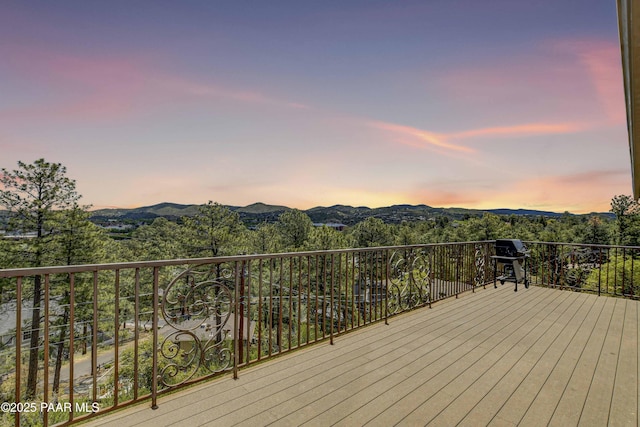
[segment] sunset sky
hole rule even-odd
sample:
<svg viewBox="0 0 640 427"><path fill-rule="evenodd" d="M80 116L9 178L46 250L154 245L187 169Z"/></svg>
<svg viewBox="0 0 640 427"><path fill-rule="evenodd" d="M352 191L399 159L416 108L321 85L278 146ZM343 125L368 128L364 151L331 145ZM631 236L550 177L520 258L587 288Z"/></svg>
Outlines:
<svg viewBox="0 0 640 427"><path fill-rule="evenodd" d="M0 7L0 168L15 169L19 160L29 163L40 158L64 164L85 202L95 207L138 207L162 202L203 203L209 201L242 206L259 202L302 208L340 204L375 207L397 204L425 204L438 207L521 208L575 212L607 211L613 195L631 193L631 178L615 0L510 0L186 1L34 1L4 2Z"/></svg>

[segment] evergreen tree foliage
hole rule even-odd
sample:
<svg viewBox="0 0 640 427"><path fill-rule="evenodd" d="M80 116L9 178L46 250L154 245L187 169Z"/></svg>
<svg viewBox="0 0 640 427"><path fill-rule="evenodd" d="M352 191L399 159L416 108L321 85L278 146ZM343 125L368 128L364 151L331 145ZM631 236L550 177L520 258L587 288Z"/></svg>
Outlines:
<svg viewBox="0 0 640 427"><path fill-rule="evenodd" d="M325 225L313 228L310 233L307 245L307 249L316 251L317 250L327 250L347 248L349 245L347 239L343 233Z"/></svg>
<svg viewBox="0 0 640 427"><path fill-rule="evenodd" d="M277 225L272 223L266 223L266 222L259 225L254 231L250 233L249 242L251 253L258 254L267 254L280 252L282 247L281 239Z"/></svg>
<svg viewBox="0 0 640 427"><path fill-rule="evenodd" d="M133 260L159 260L185 258L189 256L185 235L187 231L185 227L180 225L165 218L161 217L156 219L150 224L139 227L132 233L131 240L124 243L128 248Z"/></svg>
<svg viewBox="0 0 640 427"><path fill-rule="evenodd" d="M199 207L198 212L194 217L187 217L183 218L187 239L186 246L189 257L212 257L236 254L246 252L246 228L240 220L239 215L220 204L209 201L208 203Z"/></svg>
<svg viewBox="0 0 640 427"><path fill-rule="evenodd" d="M284 248L288 251L295 251L303 249L310 235L313 225L311 220L308 215L301 211L296 209L292 209L280 215L278 221L277 226L280 233Z"/></svg>
<svg viewBox="0 0 640 427"><path fill-rule="evenodd" d="M384 223L381 219L370 217L354 226L352 231L352 235L355 243L355 247L369 247L388 246L393 244L394 240L390 226Z"/></svg>
<svg viewBox="0 0 640 427"><path fill-rule="evenodd" d="M60 223L57 211L73 208L81 196L76 192L75 181L66 176L66 168L59 163L50 163L38 158L32 165L19 161L17 169L10 171L3 168L0 174L0 182L4 188L0 192L0 205L9 210L9 230L19 234L34 233L34 237L26 240L17 248L22 251L24 266L40 267L53 262L51 258L53 241L53 236L60 231ZM41 328L42 276L35 276L33 290L29 363L26 393L27 399L34 398L38 379L38 356Z"/></svg>
<svg viewBox="0 0 640 427"><path fill-rule="evenodd" d="M622 245L630 243L629 229L633 223L637 222L638 216L640 212L638 202L634 200L631 196L625 195L617 195L612 198L610 212L614 213L616 217L617 229L616 243Z"/></svg>

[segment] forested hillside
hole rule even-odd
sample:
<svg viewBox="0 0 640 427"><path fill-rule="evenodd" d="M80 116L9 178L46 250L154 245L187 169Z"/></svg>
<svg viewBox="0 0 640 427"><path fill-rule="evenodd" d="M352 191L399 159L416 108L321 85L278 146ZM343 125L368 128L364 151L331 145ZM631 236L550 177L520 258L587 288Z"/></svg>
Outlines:
<svg viewBox="0 0 640 427"><path fill-rule="evenodd" d="M0 206L3 210L2 227L9 238L1 239L0 266L4 268L68 264L144 260L345 248L513 238L524 240L636 245L640 235L640 217L637 203L628 196L615 196L611 202L611 212L607 214L575 215L567 213L550 216L543 213L508 211L504 214L460 209L447 209L405 205L374 209L339 205L327 208L319 207L305 211L258 203L243 208L225 206L211 201L203 205L183 205L167 203L139 209L90 211L90 207L79 205L80 195L75 192L75 182L65 176L66 171L62 165L49 163L42 159L30 165L21 163L16 171L3 170ZM22 186L25 180L47 191L27 193ZM121 222L131 225L117 230L107 226ZM33 194L45 194L49 199L39 199Z"/></svg>

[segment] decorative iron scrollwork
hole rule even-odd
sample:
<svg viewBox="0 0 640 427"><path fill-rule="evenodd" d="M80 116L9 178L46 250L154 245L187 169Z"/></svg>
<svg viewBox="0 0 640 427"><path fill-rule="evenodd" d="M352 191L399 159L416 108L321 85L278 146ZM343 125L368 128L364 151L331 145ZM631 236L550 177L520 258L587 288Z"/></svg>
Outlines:
<svg viewBox="0 0 640 427"><path fill-rule="evenodd" d="M474 261L475 269L474 286L482 286L488 282L487 277L487 256L488 258L487 249L487 245L477 244L475 246L475 263Z"/></svg>
<svg viewBox="0 0 640 427"><path fill-rule="evenodd" d="M159 361L158 381L165 387L174 387L195 377L200 371L202 375L220 372L231 369L233 358L233 312L234 308L233 271L220 265L215 265L204 271L188 269L176 276L163 292L160 310L166 323L160 330L161 343L158 349Z"/></svg>
<svg viewBox="0 0 640 427"><path fill-rule="evenodd" d="M431 259L427 250L410 248L405 250L395 250L389 260L389 274L390 285L388 291L388 310L389 314L393 314L403 311L415 308L430 302L431 288Z"/></svg>

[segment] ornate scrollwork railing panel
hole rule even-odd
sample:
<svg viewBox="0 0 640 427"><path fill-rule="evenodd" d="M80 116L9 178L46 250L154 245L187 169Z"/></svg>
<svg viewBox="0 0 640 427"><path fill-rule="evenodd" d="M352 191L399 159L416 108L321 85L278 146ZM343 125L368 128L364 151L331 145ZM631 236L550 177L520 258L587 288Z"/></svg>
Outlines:
<svg viewBox="0 0 640 427"><path fill-rule="evenodd" d="M163 291L160 306L160 311L166 323L159 329L160 344L158 348L158 383L165 387L174 387L195 378L199 375L207 375L231 369L233 358L233 346L234 278L234 268L219 263L205 268L196 268L186 270L176 276Z"/></svg>
<svg viewBox="0 0 640 427"><path fill-rule="evenodd" d="M431 277L432 273L430 252L425 249L420 249L415 251L415 255L413 260L411 273L412 283L417 291L417 303L413 306L422 305L430 302L431 286Z"/></svg>
<svg viewBox="0 0 640 427"><path fill-rule="evenodd" d="M488 253L487 246L482 244L475 244L474 269L474 286L480 286L485 285L488 281L488 264L489 266L488 258L489 254Z"/></svg>
<svg viewBox="0 0 640 427"><path fill-rule="evenodd" d="M387 305L389 314L394 314L403 311L412 309L430 302L432 269L431 264L431 253L426 249L412 249L398 250L394 251L389 260L389 280L390 284L387 293Z"/></svg>

